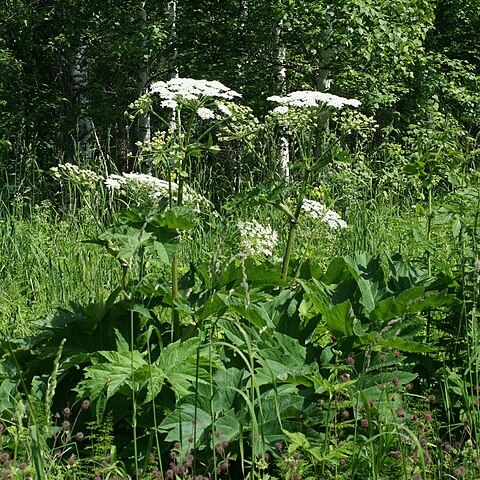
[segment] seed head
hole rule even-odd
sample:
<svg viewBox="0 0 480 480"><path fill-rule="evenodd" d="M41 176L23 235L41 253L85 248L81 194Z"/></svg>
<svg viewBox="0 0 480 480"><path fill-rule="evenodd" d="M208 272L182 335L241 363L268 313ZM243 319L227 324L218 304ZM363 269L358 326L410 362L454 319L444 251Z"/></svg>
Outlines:
<svg viewBox="0 0 480 480"><path fill-rule="evenodd" d="M460 477L464 476L466 472L466 467L462 465L461 465L454 469L454 474L457 478Z"/></svg>
<svg viewBox="0 0 480 480"><path fill-rule="evenodd" d="M68 407L67 407L63 409L63 413L65 417L69 417L71 414L71 409Z"/></svg>
<svg viewBox="0 0 480 480"><path fill-rule="evenodd" d="M182 465L178 465L176 468L176 474L181 478L183 478L185 473L185 467Z"/></svg>
<svg viewBox="0 0 480 480"><path fill-rule="evenodd" d="M228 471L230 465L228 460L225 460L220 463L219 467L222 472L224 472Z"/></svg>
<svg viewBox="0 0 480 480"><path fill-rule="evenodd" d="M82 402L81 406L83 410L86 410L90 408L91 404L91 403L89 399L84 399Z"/></svg>

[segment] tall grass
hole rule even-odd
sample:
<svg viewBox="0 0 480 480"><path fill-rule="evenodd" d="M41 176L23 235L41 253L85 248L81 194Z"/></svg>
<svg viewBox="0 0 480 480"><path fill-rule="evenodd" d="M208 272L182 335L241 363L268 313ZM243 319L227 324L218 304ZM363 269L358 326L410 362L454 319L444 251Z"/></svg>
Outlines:
<svg viewBox="0 0 480 480"><path fill-rule="evenodd" d="M71 302L81 303L104 296L117 281L117 272L112 260L95 247L82 242L93 237L99 233L99 225L86 214L83 219L63 217L55 210L49 201L45 201L39 205L29 206L29 212L24 214L25 204L20 206L21 198L12 209L0 205L0 306L2 334L20 336L29 334L35 321L43 318L54 311L55 307L68 307Z"/></svg>

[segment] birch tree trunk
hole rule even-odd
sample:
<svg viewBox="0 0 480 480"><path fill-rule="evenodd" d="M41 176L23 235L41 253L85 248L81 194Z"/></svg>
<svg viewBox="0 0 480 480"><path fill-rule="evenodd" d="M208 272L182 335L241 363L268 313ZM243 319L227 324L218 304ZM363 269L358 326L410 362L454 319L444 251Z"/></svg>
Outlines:
<svg viewBox="0 0 480 480"><path fill-rule="evenodd" d="M323 47L319 49L318 60L318 66L316 80L316 89L321 92L325 92L329 90L331 82L330 73L331 75L330 65L332 54L330 42L332 31L332 21L331 14L327 11L328 20L326 29L324 30L323 37ZM317 130L316 135L314 154L317 159L322 155L322 128L319 126ZM324 167L322 172L325 176L329 167Z"/></svg>
<svg viewBox="0 0 480 480"><path fill-rule="evenodd" d="M280 95L284 96L287 92L286 83L286 49L281 37L283 28L283 19L281 19L278 24L276 29L277 51L278 74L277 75ZM289 164L290 150L289 140L283 133L279 140L280 162L280 167L286 182L289 182L290 178Z"/></svg>
<svg viewBox="0 0 480 480"><path fill-rule="evenodd" d="M85 45L81 44L75 55L74 62L71 72L73 96L75 100L80 107L80 115L78 119L78 127L79 147L80 153L86 156L86 158L91 159L93 154L92 142L91 140L92 124L91 119L86 116L86 107L88 103L86 92L88 85L88 73L85 55Z"/></svg>
<svg viewBox="0 0 480 480"><path fill-rule="evenodd" d="M170 34L172 47L172 54L169 59L168 66L169 70L170 78L178 78L179 76L178 58L177 37L177 0L170 0L167 5L167 12L169 20L170 28Z"/></svg>
<svg viewBox="0 0 480 480"><path fill-rule="evenodd" d="M318 68L316 80L316 87L318 91L323 92L329 90L331 81L330 76L331 72L330 69L330 65L332 53L330 42L332 31L332 19L328 11L327 13L328 17L328 23L323 35L324 38L323 43L323 48L319 49L318 60Z"/></svg>
<svg viewBox="0 0 480 480"><path fill-rule="evenodd" d="M145 34L147 23L147 16L145 6L146 1L140 1L138 4L136 14L138 26L142 38L139 47L141 58L138 75L137 93L139 97L145 93L148 87L147 85L148 79L148 66L146 58L144 54L146 49L146 41ZM142 144L151 140L151 135L150 116L146 108L138 117L137 132L137 139Z"/></svg>

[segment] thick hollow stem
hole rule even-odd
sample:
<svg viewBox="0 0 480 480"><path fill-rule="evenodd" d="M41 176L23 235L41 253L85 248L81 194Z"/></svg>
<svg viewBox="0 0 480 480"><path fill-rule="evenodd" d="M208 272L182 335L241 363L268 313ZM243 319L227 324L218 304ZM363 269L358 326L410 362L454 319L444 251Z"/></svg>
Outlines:
<svg viewBox="0 0 480 480"><path fill-rule="evenodd" d="M297 200L296 209L293 218L290 218L290 223L287 241L282 267L282 280L286 283L292 250L299 217L300 217L303 201L305 196L306 188L308 184L310 171L307 167L304 172L304 176Z"/></svg>
<svg viewBox="0 0 480 480"><path fill-rule="evenodd" d="M179 312L175 309L174 304L175 301L178 296L179 290L178 284L179 280L178 267L179 269L179 258L180 254L177 250L174 254L172 261L172 335L171 333L172 341L181 338L180 323ZM177 202L177 206L181 206L183 202L183 196L184 182L183 177L181 174L178 183ZM185 170L187 161L186 154L181 166L181 173Z"/></svg>

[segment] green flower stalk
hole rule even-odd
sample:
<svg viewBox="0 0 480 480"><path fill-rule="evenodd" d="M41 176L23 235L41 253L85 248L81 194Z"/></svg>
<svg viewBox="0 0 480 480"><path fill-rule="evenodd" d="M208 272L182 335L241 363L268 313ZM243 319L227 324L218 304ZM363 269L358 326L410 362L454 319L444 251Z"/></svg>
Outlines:
<svg viewBox="0 0 480 480"><path fill-rule="evenodd" d="M165 145L170 145L163 153L155 152L156 157L164 157L167 161L169 176L169 192L172 199L171 173L176 174L178 185L176 192L176 205L181 206L184 201L188 171L192 158L200 157L207 152L218 152L218 147L212 144L212 137L215 132L221 140L238 139L250 133L252 129L238 128L236 124L241 125L250 122L251 118L233 102L241 95L217 81L199 80L188 78L174 78L168 81L161 81L153 83L150 88L151 93L160 97L160 108L171 111L169 121L152 111L155 117L159 119L166 127L171 138ZM172 259L172 339L181 338L179 313L173 306L179 294L178 282L179 278L179 259L180 253L176 252Z"/></svg>
<svg viewBox="0 0 480 480"><path fill-rule="evenodd" d="M286 247L282 265L282 280L286 282L298 221L303 209L313 211L320 216L320 207L305 199L311 172L323 167L327 164L326 155L339 139L329 145L321 155L310 153L319 150L312 144L318 136L322 123L327 121L332 109L340 109L346 106L359 107L362 103L355 99L348 99L327 93L315 91L297 91L284 96L272 96L267 99L280 105L272 110L271 114L278 123L290 130L299 145L303 164L303 175L297 197L295 211L291 212L284 204L279 207L289 218L289 228ZM347 225L339 217L335 217L334 212L325 209L321 215L322 219L333 228L342 228Z"/></svg>

